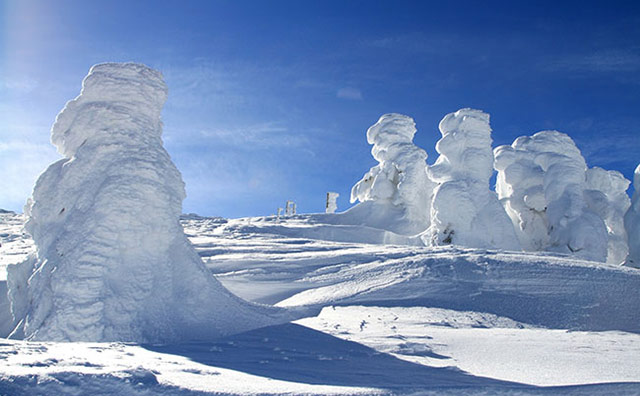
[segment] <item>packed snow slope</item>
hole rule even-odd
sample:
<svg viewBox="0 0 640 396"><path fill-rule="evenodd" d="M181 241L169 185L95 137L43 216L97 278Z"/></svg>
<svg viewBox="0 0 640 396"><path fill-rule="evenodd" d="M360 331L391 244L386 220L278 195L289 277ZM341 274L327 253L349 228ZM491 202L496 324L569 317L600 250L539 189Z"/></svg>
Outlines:
<svg viewBox="0 0 640 396"><path fill-rule="evenodd" d="M361 226L339 226L326 221L328 214L280 218L271 217L236 219L206 218L193 215L181 217L184 231L211 272L232 292L250 301L307 310L307 318L294 323L262 328L215 341L174 344L60 343L5 340L0 347L0 394L173 394L188 395L217 394L420 394L435 395L640 394L640 271L562 256L457 248L427 248L411 244L416 240L397 238L393 245L380 243L391 236L387 231ZM19 228L24 216L0 213L0 263L21 261L34 247Z"/></svg>

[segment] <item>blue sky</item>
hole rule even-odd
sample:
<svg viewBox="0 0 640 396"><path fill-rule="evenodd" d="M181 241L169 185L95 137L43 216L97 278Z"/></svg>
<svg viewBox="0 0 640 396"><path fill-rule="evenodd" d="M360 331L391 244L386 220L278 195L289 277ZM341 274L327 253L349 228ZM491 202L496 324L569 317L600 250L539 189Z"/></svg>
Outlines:
<svg viewBox="0 0 640 396"><path fill-rule="evenodd" d="M326 191L339 191L339 210L347 209L350 189L374 163L364 131L384 113L398 112L413 116L418 125L415 143L429 152L429 164L436 160L437 124L446 113L465 107L479 108L491 114L494 145L509 144L517 137L553 128L572 135L589 164L622 171L628 179L640 160L640 2L540 2L266 1L4 1L0 1L0 207L20 211L38 174L59 156L49 142L49 128L65 103L79 93L81 81L92 64L108 61L138 61L163 71L170 93L163 113L165 145L183 175L188 189L183 211L230 217L271 214L288 199L296 200L300 212L323 212Z"/></svg>

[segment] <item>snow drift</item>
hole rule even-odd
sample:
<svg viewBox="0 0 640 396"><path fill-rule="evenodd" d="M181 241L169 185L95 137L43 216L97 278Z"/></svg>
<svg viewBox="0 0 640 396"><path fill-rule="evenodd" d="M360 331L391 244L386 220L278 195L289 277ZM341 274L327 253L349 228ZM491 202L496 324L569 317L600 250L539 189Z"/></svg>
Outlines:
<svg viewBox="0 0 640 396"><path fill-rule="evenodd" d="M587 165L579 150L568 135L555 131L543 131L530 136L518 137L511 146L500 146L495 149L495 168L499 171L496 189L518 233L523 247L527 250L542 250L560 252L595 261L606 261L607 255L608 236L605 224L601 217L590 209L585 198ZM593 186L598 184L594 170Z"/></svg>
<svg viewBox="0 0 640 396"><path fill-rule="evenodd" d="M367 142L373 145L372 154L379 164L370 169L351 190L351 202L360 201L359 205L340 215L340 219L346 224L360 224L389 230L399 234L410 235L424 231L430 224L430 203L433 185L425 172L427 153L412 143L416 130L415 121L407 116L393 113L383 115L377 122L367 130Z"/></svg>
<svg viewBox="0 0 640 396"><path fill-rule="evenodd" d="M8 267L9 296L15 323L13 337L38 340L77 341L131 341L144 342L212 338L275 323L285 316L281 311L272 315L272 310L244 302L227 291L209 272L187 239L179 222L182 201L185 197L184 185L180 174L162 145L160 112L167 96L167 88L160 73L143 65L107 63L94 66L84 80L81 94L65 106L52 128L52 141L64 158L52 164L39 178L24 210L28 217L26 229L33 236L37 249L36 254L20 264Z"/></svg>
<svg viewBox="0 0 640 396"><path fill-rule="evenodd" d="M427 246L453 244L469 247L498 248L512 250L520 250L520 246L512 225L494 193L489 188L489 181L493 172L493 159L491 132L489 121L489 115L479 110L465 108L444 116L439 126L442 136L435 148L440 155L433 166L427 167L430 180L439 183L434 192L431 215L431 227L421 236Z"/></svg>

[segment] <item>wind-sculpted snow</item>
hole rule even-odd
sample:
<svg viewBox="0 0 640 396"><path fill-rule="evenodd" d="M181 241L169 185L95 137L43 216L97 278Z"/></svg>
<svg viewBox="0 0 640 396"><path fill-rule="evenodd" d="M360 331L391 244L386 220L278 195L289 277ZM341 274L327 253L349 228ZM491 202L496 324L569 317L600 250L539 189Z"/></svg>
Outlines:
<svg viewBox="0 0 640 396"><path fill-rule="evenodd" d="M274 224L276 217L237 219L213 226L206 233L201 228L192 239L198 251L209 267L227 288L243 298L283 306L307 306L311 308L329 305L365 304L392 307L432 307L490 313L534 325L563 329L640 331L640 273L634 269L582 260L570 256L545 253L506 252L482 249L466 249L452 246L434 247L331 242L330 225L314 224L320 218L301 216ZM305 235L304 223L325 228L323 234ZM341 226L332 226L344 232L360 233L356 228L345 229ZM198 226L194 223L184 223L188 231Z"/></svg>
<svg viewBox="0 0 640 396"><path fill-rule="evenodd" d="M362 203L339 217L346 223L359 223L389 230L400 234L411 235L424 231L430 224L430 203L433 185L428 178L425 170L427 153L412 143L416 130L413 118L399 114L384 114L367 132L367 142L373 144L372 155L380 163L370 169L351 191L351 203L358 201Z"/></svg>
<svg viewBox="0 0 640 396"><path fill-rule="evenodd" d="M586 175L586 184L585 197L589 208L601 218L605 221L608 237L606 262L612 264L623 264L628 254L628 239L626 231L624 227L624 215L630 206L630 199L626 192L630 183L619 171L608 171L598 167L594 167L587 170Z"/></svg>
<svg viewBox="0 0 640 396"><path fill-rule="evenodd" d="M451 244L469 247L499 248L513 250L520 250L520 245L512 225L494 193L489 190L489 180L493 172L493 154L491 146L491 129L489 123L489 115L481 111L472 109L462 109L444 117L439 126L442 137L435 147L440 155L433 166L428 167L429 178L439 184L434 191L432 206L431 227L423 234L422 238L428 246Z"/></svg>
<svg viewBox="0 0 640 396"><path fill-rule="evenodd" d="M634 193L632 197L631 204L624 217L624 223L626 231L628 235L629 247L629 254L625 264L632 267L640 268L640 166L639 164L634 173Z"/></svg>
<svg viewBox="0 0 640 396"><path fill-rule="evenodd" d="M604 221L588 207L585 197L587 166L579 150L568 135L555 131L542 131L530 137L526 136L517 138L511 146L503 146L496 148L496 168L499 172L496 188L514 225L518 230L523 247L528 250L543 250L560 252L595 261L606 261L608 238Z"/></svg>
<svg viewBox="0 0 640 396"><path fill-rule="evenodd" d="M160 341L177 339L212 338L277 322L267 309L244 302L227 291L210 274L184 234L179 219L185 193L181 175L162 146L160 113L168 92L160 73L143 65L109 63L94 66L84 80L81 94L65 106L52 128L52 141L65 158L51 165L39 178L24 211L28 217L26 229L34 237L37 253L19 265L8 267L9 294L16 325L13 337L39 340L96 341Z"/></svg>
<svg viewBox="0 0 640 396"><path fill-rule="evenodd" d="M284 307L311 305L315 306L361 304L383 306L410 306L433 307L491 313L534 325L562 329L640 331L640 297L636 291L640 282L640 272L622 267L594 267L591 263L568 258L516 253L511 254L478 250L447 249L432 251L416 249L411 251L397 252L388 256L381 254L366 261L316 270L303 278L305 283L318 286L301 291L277 304Z"/></svg>

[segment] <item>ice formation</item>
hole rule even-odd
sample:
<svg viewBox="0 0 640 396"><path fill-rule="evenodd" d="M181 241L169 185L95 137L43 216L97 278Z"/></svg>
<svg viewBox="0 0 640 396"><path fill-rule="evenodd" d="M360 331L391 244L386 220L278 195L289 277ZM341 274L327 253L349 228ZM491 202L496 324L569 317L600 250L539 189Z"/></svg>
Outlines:
<svg viewBox="0 0 640 396"><path fill-rule="evenodd" d="M383 115L367 132L367 142L373 144L372 155L380 163L370 169L351 190L351 202L360 201L359 205L347 212L345 217L359 218L364 224L386 229L403 234L414 234L424 231L430 224L430 203L433 186L426 173L426 152L412 143L416 132L415 121L407 116L393 113Z"/></svg>
<svg viewBox="0 0 640 396"><path fill-rule="evenodd" d="M8 267L9 295L16 324L12 337L38 340L83 341L133 341L142 342L213 338L274 323L286 314L247 303L228 292L209 272L185 236L179 221L185 191L181 176L162 145L160 112L167 96L167 89L160 73L143 65L108 63L94 66L84 80L81 94L69 102L58 116L52 129L52 141L64 158L54 163L39 177L25 211L28 216L26 229L34 237L37 253L21 264Z"/></svg>
<svg viewBox="0 0 640 396"><path fill-rule="evenodd" d="M503 203L517 230L524 249L531 250L543 250L561 252L596 261L606 261L607 255L608 235L603 219L591 210L585 197L586 183L586 164L579 150L568 135L555 131L543 131L530 136L518 137L511 146L502 146L495 149L496 158L495 167L499 171L496 188Z"/></svg>
<svg viewBox="0 0 640 396"><path fill-rule="evenodd" d="M489 188L489 181L493 172L493 160L491 129L489 123L489 115L479 110L465 108L444 116L439 126L442 136L435 147L440 155L434 164L428 168L429 177L435 182L439 183L434 192L431 216L431 226L422 236L426 245L454 244L469 247L496 248L515 250L520 250L520 246L512 224L494 193Z"/></svg>
<svg viewBox="0 0 640 396"><path fill-rule="evenodd" d="M588 207L604 221L608 234L606 262L612 264L622 264L626 259L628 252L627 234L624 225L624 215L630 206L630 199L626 192L631 182L618 171L608 171L598 167L594 167L587 170L586 175L586 185L585 196Z"/></svg>
<svg viewBox="0 0 640 396"><path fill-rule="evenodd" d="M625 265L633 267L640 268L640 166L639 164L634 173L634 192L631 201L631 205L626 213L624 217L624 223L628 238L628 243L629 253Z"/></svg>

